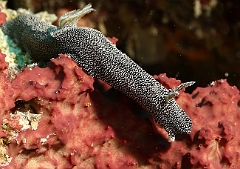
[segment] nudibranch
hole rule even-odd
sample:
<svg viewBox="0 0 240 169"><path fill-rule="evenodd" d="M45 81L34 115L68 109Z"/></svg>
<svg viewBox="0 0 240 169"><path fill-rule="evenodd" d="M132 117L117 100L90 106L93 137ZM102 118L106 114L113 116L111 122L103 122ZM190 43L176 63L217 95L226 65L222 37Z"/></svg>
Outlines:
<svg viewBox="0 0 240 169"><path fill-rule="evenodd" d="M84 71L93 77L104 81L124 94L137 102L150 113L150 115L154 120L154 122L162 126L169 135L170 141L175 141L175 134L187 134L191 132L192 124L191 120L176 102L174 97L178 95L178 91L193 84L194 82L183 83L173 89L167 89L163 86L125 54L119 50L98 30L86 27L77 27L76 25L79 19L86 14L94 10L90 3L81 10L75 10L67 13L59 18L59 27L41 21L40 19L33 15L29 14L22 14L12 20L5 23L2 27L3 32L16 42L18 45L36 59L47 61L53 57L57 57L59 53L64 53L70 56L78 65L82 67Z"/></svg>

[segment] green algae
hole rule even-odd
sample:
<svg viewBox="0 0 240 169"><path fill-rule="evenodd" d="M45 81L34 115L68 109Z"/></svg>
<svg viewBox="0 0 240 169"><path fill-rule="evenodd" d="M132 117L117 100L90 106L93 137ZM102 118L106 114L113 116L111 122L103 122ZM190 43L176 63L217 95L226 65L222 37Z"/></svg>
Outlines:
<svg viewBox="0 0 240 169"><path fill-rule="evenodd" d="M7 42L9 46L9 51L15 54L16 56L16 64L20 67L26 67L28 65L33 63L33 62L30 57L29 54L28 54L20 49L13 41L11 38L7 37Z"/></svg>

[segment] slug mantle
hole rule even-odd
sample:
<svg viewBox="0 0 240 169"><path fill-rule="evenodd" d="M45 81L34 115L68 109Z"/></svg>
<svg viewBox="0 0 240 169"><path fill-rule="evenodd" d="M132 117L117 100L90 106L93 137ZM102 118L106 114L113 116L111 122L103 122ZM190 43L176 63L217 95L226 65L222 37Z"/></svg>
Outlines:
<svg viewBox="0 0 240 169"><path fill-rule="evenodd" d="M179 86L169 90L164 87L126 55L119 50L100 32L94 29L85 27L77 27L76 22L84 15L94 10L88 5L81 10L72 11L64 15L59 19L60 27L57 27L43 22L38 18L33 15L27 14L23 14L12 20L6 23L2 26L3 32L15 41L19 46L30 54L34 59L47 61L54 57L58 57L58 54L63 53L69 56L86 72L93 77L104 81L127 96L134 100L147 110L153 118L154 122L162 126L167 132L171 141L175 141L175 134L188 134L191 132L192 124L191 120L176 102L174 97L178 95L178 91L185 87L192 85L194 82L183 83Z"/></svg>

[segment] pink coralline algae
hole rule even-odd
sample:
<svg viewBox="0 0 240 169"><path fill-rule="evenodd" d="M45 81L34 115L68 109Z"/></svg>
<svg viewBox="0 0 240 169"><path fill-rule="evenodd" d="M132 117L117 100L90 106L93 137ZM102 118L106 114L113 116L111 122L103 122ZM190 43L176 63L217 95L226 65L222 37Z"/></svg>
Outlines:
<svg viewBox="0 0 240 169"><path fill-rule="evenodd" d="M0 6L0 25L1 25L6 22L6 15L3 11L2 13L2 6Z"/></svg>
<svg viewBox="0 0 240 169"><path fill-rule="evenodd" d="M219 80L212 83L210 87L204 88L198 88L193 92L192 97L193 98L191 102L187 103L187 102L180 104L188 110L189 114L192 119L193 119L194 127L191 134L191 140L194 144L190 151L188 152L190 164L195 167L202 166L200 167L215 168L239 168L240 164L239 159L240 159L239 148L240 143L239 134L240 136L239 130L240 126L239 122L240 118L239 102L240 98L239 91L235 86L231 86L224 80ZM189 103L193 104L194 107L189 104Z"/></svg>
<svg viewBox="0 0 240 169"><path fill-rule="evenodd" d="M170 148L165 152L156 153L154 160L158 159L160 168L203 168L217 169L238 168L240 167L239 156L240 141L239 137L240 134L238 129L240 126L239 122L240 118L239 102L240 98L239 91L235 86L230 86L226 80L219 80L214 82L209 86L205 88L198 87L193 91L192 95L182 92L177 100L178 104L188 113L193 122L193 127L190 135L183 136L179 136L178 142L172 143ZM170 81L174 82L176 80L170 79L166 79L165 75L161 75L157 77L161 83L165 83L171 87Z"/></svg>
<svg viewBox="0 0 240 169"><path fill-rule="evenodd" d="M46 68L33 67L33 69L25 68L12 82L8 78L7 69L8 65L4 60L5 55L0 53L0 85L1 97L0 101L1 113L0 147L1 151L0 163L2 167L7 169L16 168L34 169L51 168L69 169L74 168L97 168L101 169L108 168L116 169L121 168L161 168L165 169L174 168L208 168L212 169L221 168L240 168L239 157L240 131L238 103L240 99L239 90L235 87L230 86L225 80L219 80L204 88L197 88L191 95L182 91L177 99L178 104L183 108L193 121L193 128L190 135L178 135L175 142L171 143L167 142L164 131L158 127L159 134L156 134L149 120L140 118L143 110L131 100L115 90L114 100L109 94L110 90L101 91L101 87L94 87L94 79L88 75L70 58L66 55L61 55L57 58L51 60ZM168 78L164 73L154 77L167 88L172 88L180 84L179 80ZM104 86L104 82L98 83Z"/></svg>

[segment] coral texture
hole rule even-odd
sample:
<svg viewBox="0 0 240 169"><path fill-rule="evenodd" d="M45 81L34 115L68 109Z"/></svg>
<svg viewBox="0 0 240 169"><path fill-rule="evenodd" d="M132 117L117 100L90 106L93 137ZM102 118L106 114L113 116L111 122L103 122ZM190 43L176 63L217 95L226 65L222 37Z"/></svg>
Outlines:
<svg viewBox="0 0 240 169"><path fill-rule="evenodd" d="M104 168L108 167L113 168L137 166L139 162L146 162L146 157L141 157L141 147L147 146L147 150L154 150L154 146L157 142L150 125L143 120L140 120L133 116L131 112L123 101L112 101L103 97L97 91L93 92L93 78L84 73L72 60L65 55L61 55L58 59L53 59L47 68L40 68L36 67L31 70L27 67L22 73L21 72L11 84L5 76L0 76L4 79L1 84L2 88L10 88L9 92L5 90L0 100L4 101L10 95L8 103L13 103L1 111L2 122L2 137L3 143L2 147L6 149L4 156L6 158L1 161L2 166L7 165L7 168L21 168L22 165L26 168L39 168L47 166L52 169L56 167L63 168L91 168L95 167L100 168ZM37 115L40 114L41 118L35 118L34 122L38 122L37 128L33 129L30 127L25 129L32 121L22 123L20 112L27 114L26 112ZM143 135L150 136L153 143L149 147ZM14 108L14 100L24 100L24 102L17 102ZM132 130L131 135L127 133ZM142 123L146 125L138 125ZM114 109L119 106L119 109ZM136 128L135 131L131 129Z"/></svg>
<svg viewBox="0 0 240 169"><path fill-rule="evenodd" d="M240 140L238 136L240 135L238 128L240 127L239 120L240 111L238 106L239 104L240 96L239 91L236 86L230 86L226 80L219 80L214 82L209 86L205 88L196 88L191 95L187 94L183 92L177 100L178 104L185 110L193 121L193 126L191 134L183 137L181 136L177 142L172 144L170 149L165 152L156 153L154 159L159 162L161 167L166 168L207 168L214 169L219 168L223 169L232 168L240 168L239 156ZM166 83L160 78L167 79L161 75L157 77L161 83ZM167 85L171 85L176 80L167 80Z"/></svg>
<svg viewBox="0 0 240 169"><path fill-rule="evenodd" d="M0 113L2 126L0 134L1 138L1 165L5 168L54 168L125 168L210 168L221 168L240 167L239 160L239 125L238 121L240 112L237 104L240 98L238 89L229 85L225 80L220 80L205 88L197 88L192 95L182 92L177 100L178 104L183 107L193 121L193 128L190 135L178 135L174 143L168 143L164 136L156 135L149 121L135 116L141 113L140 108L125 96L119 93L112 98L107 93L103 94L98 90L93 88L93 78L85 73L65 54L56 59L52 59L47 68L40 68L36 67L32 69L27 68L11 82L7 79L7 63L2 60L5 56L1 54L1 65L0 86L2 95L0 103L2 108ZM166 87L171 88L178 85L181 81L171 78L167 78L165 74L153 76Z"/></svg>
<svg viewBox="0 0 240 169"><path fill-rule="evenodd" d="M1 26L4 22L5 24L6 18L6 14L1 11L2 9L1 5L0 7L0 24Z"/></svg>

